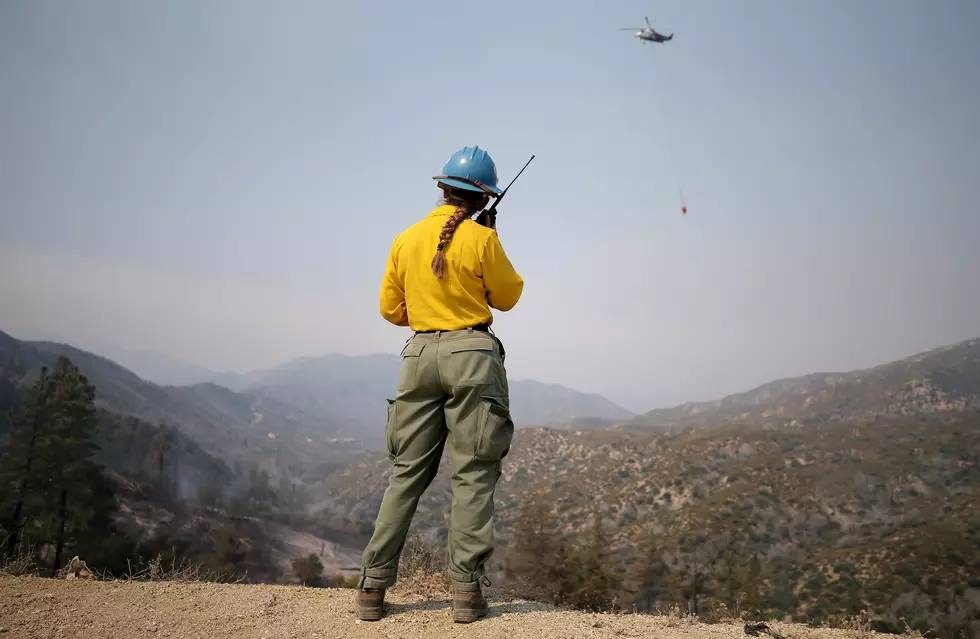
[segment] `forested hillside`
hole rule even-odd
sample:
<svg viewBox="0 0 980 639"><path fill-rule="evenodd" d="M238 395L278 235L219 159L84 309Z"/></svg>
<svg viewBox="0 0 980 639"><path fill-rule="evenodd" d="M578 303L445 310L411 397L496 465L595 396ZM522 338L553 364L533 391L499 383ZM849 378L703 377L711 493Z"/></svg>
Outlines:
<svg viewBox="0 0 980 639"><path fill-rule="evenodd" d="M706 614L719 605L808 621L870 610L881 629L902 630L903 618L920 629L938 628L946 638L967 627L980 609L980 507L975 497L980 487L980 413L975 406L977 340L874 369L840 376L856 381L839 385L835 401L856 411L807 422L782 406L816 404L827 387L797 380L773 383L755 395L751 411L740 408L737 420L719 417L683 426L667 424L573 430L544 428L517 431L497 495L497 526L509 549L496 557L494 568L503 579L519 581L544 598L589 606L616 600L634 602L642 610L676 604ZM315 507L351 522L365 521L377 510L387 479L388 461L381 456L364 456L330 474L316 492L323 497ZM446 539L451 497L446 459L432 489L420 502L415 529L435 539ZM749 403L743 399L725 399L715 405L728 406Z"/></svg>
<svg viewBox="0 0 980 639"><path fill-rule="evenodd" d="M142 554L178 548L187 556L217 561L233 574L274 581L291 577L293 554L314 552L329 572L351 568L373 522L373 514L356 523L315 514L309 503L322 500L316 489L326 474L347 464L358 453L381 446L378 434L362 430L368 412L384 401L396 360L388 356L357 358L310 358L227 382L237 391L209 381L187 386L162 386L142 379L111 360L61 343L21 342L0 331L0 446L11 455L11 471L0 485L0 532L29 527L28 509L15 513L24 477L35 477L38 470L27 472L25 448L10 447L33 427L12 417L30 401L30 390L44 371L68 365L91 387L91 426L86 437L87 462L99 468L78 508L92 509L101 526L113 521L114 533L67 541L69 547L86 548L90 557L117 571L140 548ZM553 397L536 408L574 417L600 399L558 387L540 385ZM62 558L47 551L56 545L50 523L38 523L30 532L39 539L44 564L54 569ZM37 507L49 517L40 492ZM55 446L50 455L70 455ZM230 553L236 560L214 560ZM37 488L28 480L27 493ZM41 429L54 426L41 421Z"/></svg>
<svg viewBox="0 0 980 639"><path fill-rule="evenodd" d="M896 631L908 624L950 639L975 627L980 601L980 411L977 404L979 341L974 340L868 370L779 381L741 396L653 413L629 423L573 417L553 427L518 429L497 493L498 551L491 565L494 580L541 600L589 609L626 604L644 612L675 606L709 617L722 608L751 616L813 622L868 611L879 629ZM0 342L0 404L13 411L2 424L3 471L0 519L9 552L33 537L40 562L53 569L67 552L83 548L92 560L110 570L145 564L147 556L169 552L198 561L217 574L274 582L300 579L330 584L329 575L353 568L372 526L391 466L385 454L338 449L319 454L331 442L300 416L309 414L262 390L234 391L209 383L186 387L162 387L143 381L107 360L59 345L31 345L7 338ZM445 547L451 502L448 459L419 505L413 530ZM52 417L65 411L77 416L75 431ZM90 387L86 369L108 388Z"/></svg>
<svg viewBox="0 0 980 639"><path fill-rule="evenodd" d="M315 555L323 580L352 566L361 540L353 530L306 515L307 494L301 482L288 476L276 478L268 469L294 468L276 465L275 448L267 443L251 456L210 452L188 433L215 422L200 422L179 426L150 422L106 406L120 407L126 397L133 412L141 408L148 413L168 404L168 391L121 374L111 362L79 357L99 380L110 380L110 390L104 395L69 357L8 340L0 351L0 401L4 409L0 441L0 558L29 557L44 574L60 569L71 554L83 553L94 566L113 574L143 569L159 556L168 555L172 564L197 564L219 576L274 582L296 580L292 561ZM135 402L135 397L156 400L148 405Z"/></svg>

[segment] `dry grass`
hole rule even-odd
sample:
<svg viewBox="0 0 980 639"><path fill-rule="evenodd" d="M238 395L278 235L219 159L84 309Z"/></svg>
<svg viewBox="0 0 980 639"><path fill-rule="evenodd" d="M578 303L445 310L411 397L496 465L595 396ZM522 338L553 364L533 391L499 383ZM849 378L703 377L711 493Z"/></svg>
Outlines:
<svg viewBox="0 0 980 639"><path fill-rule="evenodd" d="M39 572L35 557L35 550L32 544L28 544L25 549L22 545L16 554L12 557L8 559L5 553L0 552L0 574L14 576L37 575ZM0 551L6 549L9 537L0 541Z"/></svg>
<svg viewBox="0 0 980 639"><path fill-rule="evenodd" d="M448 563L445 551L429 539L416 533L407 543L401 557L399 567L399 573L404 576L411 576L421 574L430 575L448 571Z"/></svg>
<svg viewBox="0 0 980 639"><path fill-rule="evenodd" d="M448 576L448 561L444 550L429 539L416 533L407 541L399 562L397 582L391 591L401 596L421 598L437 598L451 593L451 582ZM356 589L359 581L359 575L348 576L338 575L330 579L336 588L347 589Z"/></svg>
<svg viewBox="0 0 980 639"><path fill-rule="evenodd" d="M178 559L174 548L169 559L160 554L148 560L140 557L135 565L128 559L126 572L115 576L111 572L88 566L84 560L76 557L54 574L56 578L65 579L71 571L80 577L102 581L164 581L194 583L202 582L219 583L243 583L245 576L238 579L231 579L225 575L207 569L200 563L195 563L183 558ZM82 574L72 568L77 564L82 567Z"/></svg>
<svg viewBox="0 0 980 639"><path fill-rule="evenodd" d="M735 623L739 624L758 619L761 615L759 610L748 610L743 607L743 602L745 597L744 593L737 596L734 607L731 610L726 603L721 601L712 601L710 605L711 611L707 618L709 622L718 623Z"/></svg>
<svg viewBox="0 0 980 639"><path fill-rule="evenodd" d="M235 583L244 582L245 576L236 580L231 580L225 575L205 569L201 563L193 563L184 558L178 559L174 548L168 563L161 554L147 561L141 557L135 567L127 560L127 572L118 579L126 581L164 581L225 583L231 581Z"/></svg>
<svg viewBox="0 0 980 639"><path fill-rule="evenodd" d="M870 638L875 634L872 628L872 623L868 615L868 611L864 611L862 614L850 616L836 615L832 615L826 619L824 625L829 628L848 630L853 632L855 636L862 638Z"/></svg>
<svg viewBox="0 0 980 639"><path fill-rule="evenodd" d="M399 563L399 578L392 591L404 595L431 598L436 598L451 595L451 582L448 576L448 562L444 548L441 548L427 538L415 533L407 542Z"/></svg>
<svg viewBox="0 0 980 639"><path fill-rule="evenodd" d="M923 639L924 637L923 633L910 627L906 619L901 619L905 627L905 630L901 636L906 639Z"/></svg>
<svg viewBox="0 0 980 639"><path fill-rule="evenodd" d="M71 572L72 578L81 578L105 581L167 581L190 582L239 583L244 581L245 577L235 580L229 578L225 575L205 569L202 563L193 563L185 558L179 559L174 548L168 561L161 553L149 560L140 557L135 566L127 559L127 570L123 574L116 576L107 571L88 566L84 560L76 556L53 574L56 579L66 579ZM35 548L32 544L26 544L20 548L15 556L9 559L0 552L0 574L12 576L40 576L41 572L37 562ZM2 541L0 548L6 548L6 541Z"/></svg>
<svg viewBox="0 0 980 639"><path fill-rule="evenodd" d="M675 604L663 610L657 609L657 614L665 619L667 623L667 627L672 627L696 625L702 622L698 616L686 610Z"/></svg>

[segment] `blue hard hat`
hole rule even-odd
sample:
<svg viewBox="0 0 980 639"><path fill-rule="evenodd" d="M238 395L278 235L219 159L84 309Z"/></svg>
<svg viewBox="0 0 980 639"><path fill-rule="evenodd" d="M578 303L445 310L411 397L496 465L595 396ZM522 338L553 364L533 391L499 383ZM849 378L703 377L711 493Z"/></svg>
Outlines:
<svg viewBox="0 0 980 639"><path fill-rule="evenodd" d="M477 146L467 146L454 153L443 167L443 174L433 177L441 184L455 188L484 193L497 196L501 195L501 190L497 186L498 180L495 163L487 152Z"/></svg>

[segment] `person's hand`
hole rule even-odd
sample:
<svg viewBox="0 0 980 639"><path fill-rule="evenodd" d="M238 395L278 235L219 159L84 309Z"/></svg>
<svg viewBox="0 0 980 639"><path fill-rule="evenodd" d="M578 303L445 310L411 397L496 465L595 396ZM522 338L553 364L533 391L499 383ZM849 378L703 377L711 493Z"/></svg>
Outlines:
<svg viewBox="0 0 980 639"><path fill-rule="evenodd" d="M487 211L481 211L476 220L478 223L491 229L496 230L496 215L492 214Z"/></svg>

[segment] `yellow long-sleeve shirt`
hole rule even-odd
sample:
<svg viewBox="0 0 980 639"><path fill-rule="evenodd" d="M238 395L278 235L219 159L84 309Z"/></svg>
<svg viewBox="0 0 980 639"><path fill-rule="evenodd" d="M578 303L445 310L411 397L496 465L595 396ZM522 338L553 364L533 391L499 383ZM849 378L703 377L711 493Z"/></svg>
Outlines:
<svg viewBox="0 0 980 639"><path fill-rule="evenodd" d="M506 312L514 307L520 298L524 283L506 255L496 232L469 219L464 219L458 226L446 250L446 270L443 278L436 278L431 269L431 262L437 247L441 230L455 208L447 205L438 207L421 220L398 235L392 244L380 292L380 313L387 321L399 326L408 326L415 331L438 330L457 330L482 323L491 324L493 319L491 308Z"/></svg>

